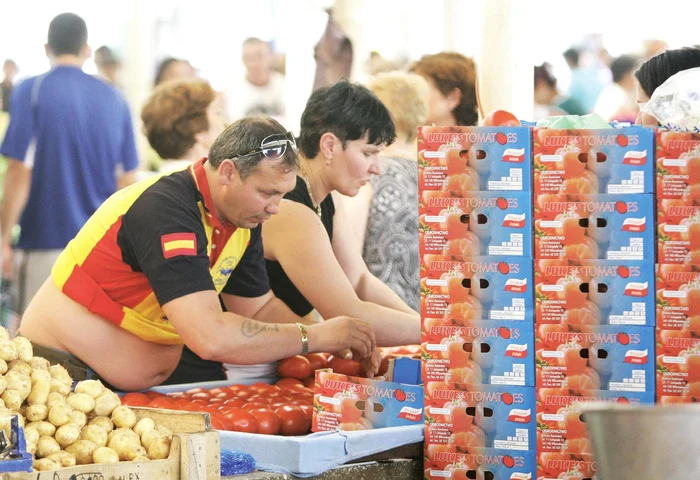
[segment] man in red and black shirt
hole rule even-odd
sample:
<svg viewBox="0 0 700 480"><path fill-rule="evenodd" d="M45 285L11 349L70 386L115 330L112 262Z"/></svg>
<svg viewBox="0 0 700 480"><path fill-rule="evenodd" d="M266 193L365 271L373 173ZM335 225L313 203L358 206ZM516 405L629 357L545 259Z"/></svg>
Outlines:
<svg viewBox="0 0 700 480"><path fill-rule="evenodd" d="M370 358L375 349L374 333L364 321L343 317L308 326L271 293L263 256L260 224L278 212L282 196L294 187L298 168L294 138L270 117L247 117L230 126L213 144L210 155L184 170L147 179L113 195L101 206L61 254L50 276L30 304L19 328L35 345L63 352L85 364L87 378L93 373L122 390L144 389L161 383L174 371L185 344L202 359L238 364L254 364L278 360L306 351L339 351L350 348L362 359Z"/></svg>

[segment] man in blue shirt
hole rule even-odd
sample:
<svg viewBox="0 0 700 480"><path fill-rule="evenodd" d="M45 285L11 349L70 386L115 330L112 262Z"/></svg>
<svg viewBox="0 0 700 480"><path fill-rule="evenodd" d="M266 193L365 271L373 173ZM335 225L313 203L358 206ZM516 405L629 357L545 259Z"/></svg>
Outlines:
<svg viewBox="0 0 700 480"><path fill-rule="evenodd" d="M81 67L91 54L87 41L87 28L84 20L71 12L57 15L50 23L45 51L52 67L48 72L28 79L16 86L11 97L10 123L0 150L9 159L0 214L4 277L17 278L19 288L18 311L22 312L40 286L46 279L57 256L104 200L118 189L133 182L138 164L133 128L127 103L118 91L106 82L83 72ZM21 253L19 261L14 261L11 230L18 222L22 230L16 247Z"/></svg>

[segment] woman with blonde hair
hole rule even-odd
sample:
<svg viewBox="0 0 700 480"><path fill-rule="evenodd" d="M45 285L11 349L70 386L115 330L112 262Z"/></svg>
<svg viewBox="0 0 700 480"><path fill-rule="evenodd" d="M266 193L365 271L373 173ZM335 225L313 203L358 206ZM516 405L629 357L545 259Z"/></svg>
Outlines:
<svg viewBox="0 0 700 480"><path fill-rule="evenodd" d="M388 109L396 128L397 140L381 152L381 175L374 177L354 198L344 197L352 226L370 272L391 288L408 306L418 311L420 298L418 289L419 277L418 224L417 129L426 123L429 109L428 100L431 91L428 83L421 75L395 71L377 75L368 82L368 87Z"/></svg>

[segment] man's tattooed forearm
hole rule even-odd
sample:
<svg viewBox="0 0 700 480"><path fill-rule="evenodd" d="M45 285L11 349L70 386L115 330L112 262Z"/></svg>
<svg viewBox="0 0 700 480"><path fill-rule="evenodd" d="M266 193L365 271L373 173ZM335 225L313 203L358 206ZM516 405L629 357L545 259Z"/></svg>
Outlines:
<svg viewBox="0 0 700 480"><path fill-rule="evenodd" d="M254 320L246 319L242 325L241 331L243 335L250 338L255 336L263 332L279 332L279 326L275 324L268 324L260 322Z"/></svg>

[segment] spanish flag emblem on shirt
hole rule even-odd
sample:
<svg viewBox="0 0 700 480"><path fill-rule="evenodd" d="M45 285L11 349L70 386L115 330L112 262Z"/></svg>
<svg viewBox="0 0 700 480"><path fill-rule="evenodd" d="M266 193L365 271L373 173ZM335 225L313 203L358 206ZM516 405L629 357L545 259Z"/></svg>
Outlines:
<svg viewBox="0 0 700 480"><path fill-rule="evenodd" d="M173 233L160 236L163 254L166 259L178 256L197 256L197 246L195 233Z"/></svg>

